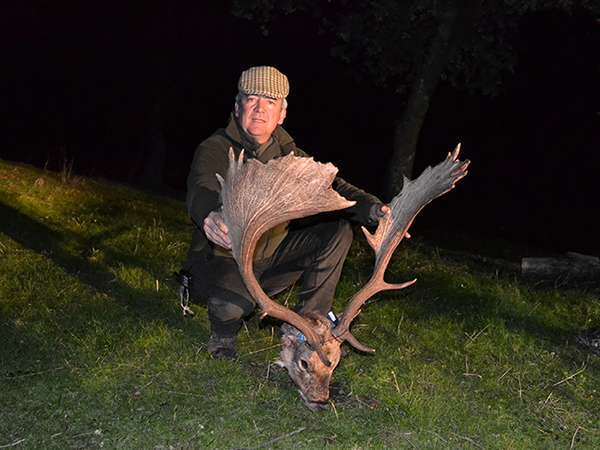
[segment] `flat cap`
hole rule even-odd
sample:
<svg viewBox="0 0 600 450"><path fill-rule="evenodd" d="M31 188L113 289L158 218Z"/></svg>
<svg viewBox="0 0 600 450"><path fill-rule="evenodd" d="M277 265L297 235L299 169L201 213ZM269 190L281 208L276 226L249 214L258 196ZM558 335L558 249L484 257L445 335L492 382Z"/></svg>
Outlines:
<svg viewBox="0 0 600 450"><path fill-rule="evenodd" d="M288 96L289 92L289 84L288 79L285 75L275 68L270 66L256 66L245 70L241 75L238 84L238 90L243 93L249 95L259 95L272 98L284 98Z"/></svg>

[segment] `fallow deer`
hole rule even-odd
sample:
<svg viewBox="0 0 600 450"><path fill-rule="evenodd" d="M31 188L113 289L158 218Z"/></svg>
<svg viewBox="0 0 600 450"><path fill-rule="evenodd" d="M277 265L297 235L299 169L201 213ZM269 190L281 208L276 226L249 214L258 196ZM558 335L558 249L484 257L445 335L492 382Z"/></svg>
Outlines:
<svg viewBox="0 0 600 450"><path fill-rule="evenodd" d="M244 160L243 152L238 159L230 150L228 170L224 178L216 174L221 186L222 212L232 243L232 252L246 286L262 311L261 317L270 316L283 322L279 365L284 366L299 389L302 400L313 411L323 409L329 398L329 387L333 372L340 360L342 343L347 342L359 351L370 353L376 351L360 343L351 333L350 326L367 300L380 291L404 288L415 283L416 279L401 284L390 284L384 281L384 273L395 249L406 234L415 217L426 204L454 188L455 184L466 175L469 161L458 160L460 145L434 168L428 167L414 182L405 178L402 190L389 204L391 212L381 219L374 235L361 228L376 257L374 271L370 279L350 300L336 326L327 317L309 317L303 316L269 298L256 280L253 270L253 255L257 242L265 231L283 222L329 211L344 209L355 204L336 193L331 186L337 171L334 165L315 162L312 158L298 157L291 154L264 164L254 159Z"/></svg>

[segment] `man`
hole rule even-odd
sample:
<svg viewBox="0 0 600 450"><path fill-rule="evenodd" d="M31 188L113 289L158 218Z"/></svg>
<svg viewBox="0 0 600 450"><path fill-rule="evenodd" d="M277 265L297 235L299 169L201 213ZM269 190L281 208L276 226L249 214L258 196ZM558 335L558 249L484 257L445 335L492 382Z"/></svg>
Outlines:
<svg viewBox="0 0 600 450"><path fill-rule="evenodd" d="M192 297L207 304L211 329L208 350L216 358L236 358L235 339L244 318L252 313L255 308L254 301L246 289L230 251L231 242L220 211L219 186L215 174L225 175L228 164L228 152L232 147L237 157L243 148L246 158L256 158L262 162L294 152L298 156L307 156L281 126L286 118L289 83L286 76L272 66L251 67L241 74L233 113L226 128L218 130L197 148L187 182L187 209L195 225L188 260L188 268L193 278ZM254 258L255 273L265 292L272 296L299 281L299 311L303 314L317 313L325 316L330 310L343 263L352 240L352 232L347 218L370 226L390 211L380 200L337 177L333 185L334 189L348 199L357 201L356 205L337 214L328 214L284 224L268 231L258 243Z"/></svg>

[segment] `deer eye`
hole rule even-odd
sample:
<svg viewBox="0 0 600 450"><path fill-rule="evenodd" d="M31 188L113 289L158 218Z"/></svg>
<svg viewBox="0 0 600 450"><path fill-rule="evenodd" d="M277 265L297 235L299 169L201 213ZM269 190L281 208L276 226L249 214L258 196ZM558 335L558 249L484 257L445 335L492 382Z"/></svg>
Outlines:
<svg viewBox="0 0 600 450"><path fill-rule="evenodd" d="M305 371L308 371L309 367L309 363L304 359L300 359L298 365L299 363L300 368Z"/></svg>

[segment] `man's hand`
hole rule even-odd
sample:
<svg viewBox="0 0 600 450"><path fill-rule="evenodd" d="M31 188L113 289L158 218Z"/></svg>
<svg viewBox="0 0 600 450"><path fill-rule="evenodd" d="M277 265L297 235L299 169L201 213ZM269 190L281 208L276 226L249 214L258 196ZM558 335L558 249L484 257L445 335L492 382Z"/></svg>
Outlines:
<svg viewBox="0 0 600 450"><path fill-rule="evenodd" d="M370 215L372 219L378 221L382 219L391 213L391 210L389 206L385 204L376 204L371 207ZM404 234L407 239L412 238L408 231Z"/></svg>
<svg viewBox="0 0 600 450"><path fill-rule="evenodd" d="M212 211L204 220L203 225L203 229L208 239L219 246L229 250L231 249L231 241L228 235L228 226L223 222L223 217L220 211Z"/></svg>
<svg viewBox="0 0 600 450"><path fill-rule="evenodd" d="M372 206L370 213L370 217L374 220L378 221L380 220L389 214L390 214L391 210L389 206L384 204L376 204Z"/></svg>

